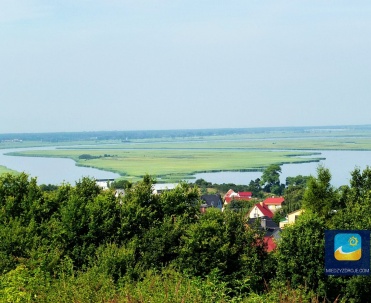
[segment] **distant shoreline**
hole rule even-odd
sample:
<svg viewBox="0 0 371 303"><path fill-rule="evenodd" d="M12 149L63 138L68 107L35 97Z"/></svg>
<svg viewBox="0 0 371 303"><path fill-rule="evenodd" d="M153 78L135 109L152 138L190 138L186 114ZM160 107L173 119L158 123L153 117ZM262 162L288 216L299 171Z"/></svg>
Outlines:
<svg viewBox="0 0 371 303"><path fill-rule="evenodd" d="M143 130L87 131L65 132L35 132L29 133L25 132L15 133L0 133L0 143L21 143L24 141L44 141L57 143L63 141L63 142L85 140L91 141L102 140L122 140L123 143L131 139L141 139L181 137L207 136L252 134L283 133L281 132L300 133L328 133L339 132L343 133L349 131L353 132L362 131L371 131L371 124L365 125L345 125L323 126L297 126L275 127L229 128L199 129L179 129L157 130Z"/></svg>

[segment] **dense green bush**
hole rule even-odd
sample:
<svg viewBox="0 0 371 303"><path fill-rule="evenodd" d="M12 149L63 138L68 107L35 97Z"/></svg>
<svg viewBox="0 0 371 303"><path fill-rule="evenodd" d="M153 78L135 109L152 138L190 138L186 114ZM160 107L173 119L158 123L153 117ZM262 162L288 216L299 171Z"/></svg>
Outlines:
<svg viewBox="0 0 371 303"><path fill-rule="evenodd" d="M305 187L300 187L301 204L305 207L305 212L293 226L288 227L283 231L276 250L268 254L265 250L262 231L252 227L247 227L243 212L210 209L204 214L199 213L200 200L198 188L182 182L175 190L158 195L152 193L153 180L147 175L142 181L127 188L124 197L116 198L113 191L102 191L92 179L84 178L73 186L65 184L53 189L45 190L25 174L0 176L0 302L210 302L335 302L368 302L371 295L371 277L333 277L324 275L324 230L329 229L370 229L371 170L354 170L350 185L335 189L330 186L331 175L325 168L319 168L318 177L311 177Z"/></svg>

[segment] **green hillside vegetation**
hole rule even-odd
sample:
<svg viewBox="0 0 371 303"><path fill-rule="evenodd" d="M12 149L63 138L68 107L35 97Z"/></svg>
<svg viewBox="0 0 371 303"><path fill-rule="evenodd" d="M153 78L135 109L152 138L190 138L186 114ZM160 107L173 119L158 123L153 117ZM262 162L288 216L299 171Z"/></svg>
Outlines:
<svg viewBox="0 0 371 303"><path fill-rule="evenodd" d="M252 226L248 228L242 212L227 209L223 212L209 208L205 214L200 213L200 192L198 188L182 182L176 189L157 195L152 194L153 179L147 175L139 182L127 187L125 196L116 198L113 191L102 191L92 179L84 178L74 185L64 184L58 187L47 189L25 174L5 174L0 177L0 302L151 302L155 303L172 302L338 302L368 302L371 294L371 277L336 277L324 275L324 230L329 229L370 229L371 169L352 171L350 186L334 188L330 185L331 175L327 169L319 166L317 176L306 178L300 176L290 179L285 191L291 194L291 201L297 202L306 210L295 224L284 229L276 251L266 253L262 232ZM273 187L268 179L261 182L262 188Z"/></svg>

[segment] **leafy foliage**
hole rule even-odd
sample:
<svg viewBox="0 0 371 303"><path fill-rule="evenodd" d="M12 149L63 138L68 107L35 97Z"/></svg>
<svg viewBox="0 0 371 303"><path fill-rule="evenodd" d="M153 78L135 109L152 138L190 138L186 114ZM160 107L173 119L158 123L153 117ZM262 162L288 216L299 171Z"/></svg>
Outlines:
<svg viewBox="0 0 371 303"><path fill-rule="evenodd" d="M331 180L331 174L329 170L321 166L317 167L317 178L311 176L307 184L307 188L304 194L303 201L303 207L322 217L328 217L332 211L337 209L336 200L336 196L335 191L330 182Z"/></svg>
<svg viewBox="0 0 371 303"><path fill-rule="evenodd" d="M268 192L278 195L281 195L284 188L284 185L282 185L281 186L279 177L281 172L281 168L280 166L276 164L271 164L273 165L268 166L263 172L260 182L261 186L263 186L265 191Z"/></svg>
<svg viewBox="0 0 371 303"><path fill-rule="evenodd" d="M326 277L323 272L324 256L324 229L371 229L371 170L368 166L363 172L356 168L352 173L350 185L336 189L331 186L331 173L321 166L316 177L298 177L287 179L286 197L292 210L302 205L304 213L295 224L284 229L278 242L278 248L272 253L266 253L263 231L253 228L247 228L243 211L208 209L204 215L200 213L200 195L198 187L181 182L176 189L153 195L152 186L155 181L149 176L145 176L142 181L125 188L125 196L117 198L112 190L102 191L90 178L84 178L72 186L68 184L46 189L25 174L0 176L0 302L231 302L305 302L334 301L341 298L342 302L367 302L371 295L371 279L367 277Z"/></svg>
<svg viewBox="0 0 371 303"><path fill-rule="evenodd" d="M286 177L286 187L284 191L285 202L283 205L283 214L287 214L302 208L302 203L305 191L307 187L307 184L309 177L299 175L295 177Z"/></svg>

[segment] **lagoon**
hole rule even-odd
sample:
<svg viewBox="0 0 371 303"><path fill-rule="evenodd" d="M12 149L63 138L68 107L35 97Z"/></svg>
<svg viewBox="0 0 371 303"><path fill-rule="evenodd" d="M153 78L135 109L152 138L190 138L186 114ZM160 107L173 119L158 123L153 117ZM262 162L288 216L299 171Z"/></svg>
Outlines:
<svg viewBox="0 0 371 303"><path fill-rule="evenodd" d="M60 158L25 157L17 156L8 156L3 154L15 151L34 150L44 150L49 148L44 147L42 148L5 149L0 150L0 165L6 166L6 167L20 172L24 172L28 174L32 177L37 177L38 184L52 184L59 185L63 183L69 183L73 185L79 180L84 177L89 177L99 179L114 179L119 177L119 174L100 170L93 168L76 166L74 161L72 159ZM53 147L48 149L54 149Z"/></svg>
<svg viewBox="0 0 371 303"><path fill-rule="evenodd" d="M329 151L325 151L315 151L321 153L320 157L325 157L326 159L319 162L303 163L299 164L286 164L282 166L282 171L280 178L281 183L285 183L287 177L293 177L299 175L309 176L308 175L316 176L316 170L318 165L322 165L330 170L332 177L331 184L336 187L343 185L348 185L351 177L350 173L357 167L364 170L367 166L371 166L371 151L349 151L343 150ZM201 178L209 182L220 184L222 183L249 184L250 181L261 177L262 172L217 172L215 173L201 173L193 175L197 179Z"/></svg>
<svg viewBox="0 0 371 303"><path fill-rule="evenodd" d="M64 182L73 184L84 176L100 179L108 178L113 179L118 178L119 174L86 167L77 167L72 159L58 158L24 157L16 156L8 156L3 154L15 151L32 150L38 149L44 150L49 148L43 147L40 148L6 149L0 150L0 164L14 170L27 172L31 177L37 177L39 184L54 184L58 185ZM356 167L363 169L367 166L371 166L371 151L349 151L343 150L327 151L314 151L322 154L320 156L327 159L319 162L304 163L296 164L286 164L282 166L281 182L285 183L286 177L290 176L305 175L311 175L315 176L318 165L322 165L329 169L332 175L332 185L338 187L342 185L349 184L350 174ZM205 173L201 173L195 174L193 181L201 178L213 183L222 183L249 184L250 181L261 177L261 172L225 172ZM48 149L53 149L56 147L51 147Z"/></svg>

